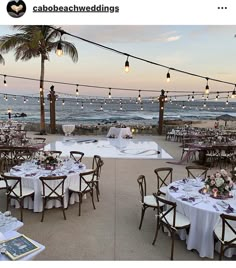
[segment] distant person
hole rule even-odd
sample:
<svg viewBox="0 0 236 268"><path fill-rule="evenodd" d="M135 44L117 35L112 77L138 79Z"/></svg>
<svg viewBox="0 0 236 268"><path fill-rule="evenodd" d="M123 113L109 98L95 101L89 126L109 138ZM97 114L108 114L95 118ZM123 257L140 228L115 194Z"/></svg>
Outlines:
<svg viewBox="0 0 236 268"><path fill-rule="evenodd" d="M214 128L217 129L219 128L219 121L215 121Z"/></svg>

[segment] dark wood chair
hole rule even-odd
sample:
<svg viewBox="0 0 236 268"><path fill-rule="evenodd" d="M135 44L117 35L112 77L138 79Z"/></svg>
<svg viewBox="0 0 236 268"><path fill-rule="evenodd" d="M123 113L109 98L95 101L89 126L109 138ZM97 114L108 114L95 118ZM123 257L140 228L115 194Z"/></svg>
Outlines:
<svg viewBox="0 0 236 268"><path fill-rule="evenodd" d="M153 196L155 197L157 205L157 212L156 227L156 231L152 245L153 244L154 245L156 241L160 227L166 227L169 232L171 236L172 241L171 250L171 260L173 260L174 252L174 248L175 234L176 236L178 230L185 229L188 233L190 226L190 220L184 215L176 211L176 207L177 207L176 203L169 201L154 193ZM163 210L163 203L165 206L164 205L165 210Z"/></svg>
<svg viewBox="0 0 236 268"><path fill-rule="evenodd" d="M56 150L51 150L49 151L45 151L45 153L57 156L58 157L60 157L62 153L62 151Z"/></svg>
<svg viewBox="0 0 236 268"><path fill-rule="evenodd" d="M197 179L195 178L200 177L201 177L202 180L205 180L207 175L208 169L209 171L208 167L200 166L186 166L187 176L189 178Z"/></svg>
<svg viewBox="0 0 236 268"><path fill-rule="evenodd" d="M81 214L81 208L83 197L86 194L90 193L92 200L93 208L96 209L95 207L94 200L93 192L94 190L94 182L95 174L96 170L92 170L88 171L82 172L80 174L80 179L79 179L77 184L71 184L69 187L69 201L71 196L74 192L74 194L78 194L79 198L79 217ZM92 179L90 179L89 176L92 176ZM89 179L87 179L87 175L88 177Z"/></svg>
<svg viewBox="0 0 236 268"><path fill-rule="evenodd" d="M22 184L21 177L7 175L5 174L0 175L2 176L2 177L5 181L7 189L6 195L7 197L7 205L6 210L8 210L10 202L11 199L15 199L19 204L20 205L21 221L23 221L23 217L24 199L27 197L32 197L30 198L34 199L34 190L30 188L24 187Z"/></svg>
<svg viewBox="0 0 236 268"><path fill-rule="evenodd" d="M81 162L84 155L84 153L79 151L70 151L70 159L71 157L74 161L78 162Z"/></svg>
<svg viewBox="0 0 236 268"><path fill-rule="evenodd" d="M67 177L68 176L49 176L47 177L41 177L39 178L42 183L42 192L43 204L43 208L41 222L43 222L44 218L44 214L47 204L48 201L51 200L60 200L64 218L66 220L65 210L64 203L65 191L64 184Z"/></svg>
<svg viewBox="0 0 236 268"><path fill-rule="evenodd" d="M146 179L144 175L139 175L138 179L137 180L141 197L142 210L141 211L141 217L139 226L139 230L141 229L146 209L149 208L157 209L157 204L155 199L153 195L147 195L147 192Z"/></svg>
<svg viewBox="0 0 236 268"><path fill-rule="evenodd" d="M226 214L221 214L220 216L221 218L221 222L215 227L214 232L215 244L218 240L219 241L221 245L220 250L219 259L222 260L226 250L230 248L236 248L236 231L235 226L236 220L236 216ZM234 223L234 227L233 225Z"/></svg>
<svg viewBox="0 0 236 268"><path fill-rule="evenodd" d="M164 195L165 195L167 190L167 186L171 183L172 183L173 169L174 168L168 167L163 167L161 168L156 168L154 171L157 177L157 192L159 192Z"/></svg>

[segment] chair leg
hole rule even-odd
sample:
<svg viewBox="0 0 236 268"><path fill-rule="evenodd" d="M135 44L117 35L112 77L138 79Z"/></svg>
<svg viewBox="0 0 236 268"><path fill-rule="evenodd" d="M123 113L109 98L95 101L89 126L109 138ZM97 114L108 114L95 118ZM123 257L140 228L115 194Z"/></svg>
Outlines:
<svg viewBox="0 0 236 268"><path fill-rule="evenodd" d="M155 235L153 240L152 245L156 245L155 244L158 234L160 227L160 221L157 215L156 226L156 230Z"/></svg>
<svg viewBox="0 0 236 268"><path fill-rule="evenodd" d="M7 197L6 210L7 212L8 210L10 201L10 197L8 195Z"/></svg>
<svg viewBox="0 0 236 268"><path fill-rule="evenodd" d="M43 202L43 208L42 213L41 222L43 222L44 218L44 212L46 205L46 200L44 197Z"/></svg>
<svg viewBox="0 0 236 268"><path fill-rule="evenodd" d="M23 199L22 199L19 201L20 205L20 214L21 222L23 222Z"/></svg>
<svg viewBox="0 0 236 268"><path fill-rule="evenodd" d="M144 206L142 207L141 218L139 227L139 231L141 229L144 216L146 208L146 206Z"/></svg>
<svg viewBox="0 0 236 268"><path fill-rule="evenodd" d="M61 202L62 206L63 216L64 216L64 220L66 220L65 210L64 203L64 198L62 198Z"/></svg>
<svg viewBox="0 0 236 268"><path fill-rule="evenodd" d="M224 251L223 244L221 243L220 253L219 256L219 260L222 260L223 255Z"/></svg>
<svg viewBox="0 0 236 268"><path fill-rule="evenodd" d="M98 203L99 201L99 197L100 193L99 186L99 182L97 182L95 187L96 189L96 194Z"/></svg>
<svg viewBox="0 0 236 268"><path fill-rule="evenodd" d="M92 200L93 208L96 209L94 201L93 190L93 188L91 192L90 192Z"/></svg>
<svg viewBox="0 0 236 268"><path fill-rule="evenodd" d="M171 260L173 260L174 251L174 247L175 233L173 230L171 233L172 240L171 251Z"/></svg>
<svg viewBox="0 0 236 268"><path fill-rule="evenodd" d="M79 193L79 217L81 215L81 211L82 199L82 195L83 194Z"/></svg>

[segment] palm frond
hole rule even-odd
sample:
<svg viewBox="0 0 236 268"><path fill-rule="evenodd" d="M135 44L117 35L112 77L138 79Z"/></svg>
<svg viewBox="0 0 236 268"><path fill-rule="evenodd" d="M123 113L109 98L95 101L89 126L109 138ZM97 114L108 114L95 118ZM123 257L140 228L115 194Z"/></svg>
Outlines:
<svg viewBox="0 0 236 268"><path fill-rule="evenodd" d="M5 61L2 55L0 53L0 64L3 64L4 66L5 62Z"/></svg>

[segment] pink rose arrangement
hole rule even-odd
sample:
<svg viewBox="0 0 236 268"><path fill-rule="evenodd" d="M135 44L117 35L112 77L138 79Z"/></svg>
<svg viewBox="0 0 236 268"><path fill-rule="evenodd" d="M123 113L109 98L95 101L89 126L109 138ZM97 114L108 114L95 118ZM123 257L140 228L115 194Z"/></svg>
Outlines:
<svg viewBox="0 0 236 268"><path fill-rule="evenodd" d="M233 182L231 178L228 174L224 169L220 169L222 170L216 172L215 174L211 175L208 176L205 181L205 187L207 191L211 193L215 196L229 196L229 192L233 189Z"/></svg>

